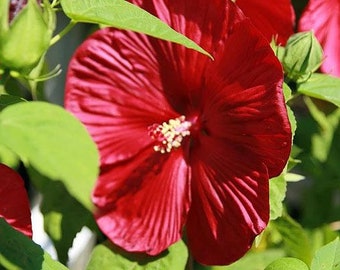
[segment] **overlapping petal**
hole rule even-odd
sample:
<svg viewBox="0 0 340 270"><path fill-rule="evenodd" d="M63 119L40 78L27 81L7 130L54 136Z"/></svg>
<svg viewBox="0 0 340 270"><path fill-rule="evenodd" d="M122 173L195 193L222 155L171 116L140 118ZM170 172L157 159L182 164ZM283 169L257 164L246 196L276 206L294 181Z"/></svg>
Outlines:
<svg viewBox="0 0 340 270"><path fill-rule="evenodd" d="M254 160L259 159L267 166L270 177L277 176L283 169L289 156L291 145L291 131L282 92L282 82L283 78L282 67L265 41L250 24L249 21L243 21L234 27L234 32L226 41L223 50L218 54L215 65L211 65L207 71L206 89L202 96L202 117L206 130L211 136L224 139L231 144L240 145L248 148L248 155L252 155Z"/></svg>
<svg viewBox="0 0 340 270"><path fill-rule="evenodd" d="M20 175L10 168L5 165L0 163L0 218L4 218L7 222L17 230L21 232L29 237L32 237L32 230L31 221L30 206L28 197L24 186L24 182L21 178Z"/></svg>
<svg viewBox="0 0 340 270"><path fill-rule="evenodd" d="M84 42L78 49L70 63L67 77L65 99L65 107L73 113L85 124L98 146L101 156L101 164L108 164L127 159L139 152L142 148L151 143L151 139L147 132L148 126L156 123L160 123L174 117L178 116L169 106L163 93L162 86L159 75L159 69L154 50L151 46L146 36L135 33L106 28L97 32Z"/></svg>
<svg viewBox="0 0 340 270"><path fill-rule="evenodd" d="M236 0L236 4L239 6L246 16L248 16L257 28L262 32L269 42L274 38L277 37L277 43L280 44L285 45L289 37L294 33L295 15L293 7L290 0L278 0L274 1L262 0L255 0L251 1L247 0Z"/></svg>
<svg viewBox="0 0 340 270"><path fill-rule="evenodd" d="M228 144L225 140L213 138L202 134L199 139L199 146L193 152L191 164L192 170L192 202L187 221L187 232L190 249L197 260L204 264L229 264L242 256L250 248L255 237L265 228L269 218L269 208L268 175L265 165L251 156L246 150L232 144Z"/></svg>
<svg viewBox="0 0 340 270"><path fill-rule="evenodd" d="M190 171L183 157L180 149L169 155L163 155L148 148L126 163L104 168L96 186L93 196L93 201L99 208L96 217L98 225L111 241L129 251L146 252L151 255L159 254L170 245L180 239L190 202L189 186Z"/></svg>
<svg viewBox="0 0 340 270"><path fill-rule="evenodd" d="M299 21L299 31L306 31L313 30L315 35L323 47L325 59L320 69L324 72L340 77L340 45L339 47L340 39L340 2L337 0L326 0L322 1L314 0L310 0Z"/></svg>

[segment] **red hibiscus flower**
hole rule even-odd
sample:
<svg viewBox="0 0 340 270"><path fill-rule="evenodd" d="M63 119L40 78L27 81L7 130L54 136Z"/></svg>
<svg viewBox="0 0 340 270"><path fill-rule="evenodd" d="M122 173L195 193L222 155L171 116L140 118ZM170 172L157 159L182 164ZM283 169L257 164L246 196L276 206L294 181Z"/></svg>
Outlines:
<svg viewBox="0 0 340 270"><path fill-rule="evenodd" d="M236 4L241 8L245 15L249 17L257 28L263 33L269 42L274 38L277 38L277 44L285 45L289 37L294 33L295 17L295 12L290 0L280 0L275 2L266 0L256 0L252 1L246 0L236 0Z"/></svg>
<svg viewBox="0 0 340 270"><path fill-rule="evenodd" d="M195 0L179 1L155 0L151 1L140 1L140 5L198 43L213 55L214 61L203 55L179 45L152 38L133 32L107 28L95 33L79 47L70 63L67 76L65 106L85 124L98 146L101 156L101 173L93 193L93 200L98 209L96 219L101 230L116 244L129 251L145 252L154 256L180 239L185 229L189 248L196 259L203 264L228 264L238 259L249 249L255 237L266 227L269 217L268 179L279 174L285 165L291 148L291 131L282 94L283 73L280 64L266 41L253 25L231 1L219 0Z"/></svg>
<svg viewBox="0 0 340 270"><path fill-rule="evenodd" d="M31 221L29 200L26 191L24 187L24 182L19 175L13 170L5 165L0 163L0 218L4 218L12 227L26 235L31 238L32 236L32 230Z"/></svg>
<svg viewBox="0 0 340 270"><path fill-rule="evenodd" d="M325 59L321 67L322 72L328 73L340 77L340 51L339 47L340 39L340 0L310 0L299 21L299 31L306 31L313 30L315 35L323 47Z"/></svg>

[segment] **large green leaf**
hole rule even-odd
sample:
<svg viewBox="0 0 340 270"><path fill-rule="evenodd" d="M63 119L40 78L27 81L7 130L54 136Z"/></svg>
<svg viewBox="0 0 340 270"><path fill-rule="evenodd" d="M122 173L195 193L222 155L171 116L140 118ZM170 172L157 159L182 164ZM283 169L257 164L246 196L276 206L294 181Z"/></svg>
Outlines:
<svg viewBox="0 0 340 270"><path fill-rule="evenodd" d="M340 243L338 238L333 241L318 250L315 255L312 261L311 270L339 270L340 268Z"/></svg>
<svg viewBox="0 0 340 270"><path fill-rule="evenodd" d="M39 245L36 244L30 239L21 233L12 228L4 219L0 218L0 269L15 270L24 269L59 270L66 270L67 268L63 265L58 262L53 260L48 253L44 252Z"/></svg>
<svg viewBox="0 0 340 270"><path fill-rule="evenodd" d="M168 250L159 255L154 257L141 254L131 253L126 252L108 242L96 246L93 252L88 265L87 270L105 270L118 269L141 270L168 269L174 269L179 270L184 269L187 261L188 255L187 249L185 245L181 240L168 248Z"/></svg>
<svg viewBox="0 0 340 270"><path fill-rule="evenodd" d="M81 0L83 1L75 0L61 0L62 7L66 15L75 21L82 22L96 23L111 26L122 29L130 30L146 34L158 38L180 44L200 52L210 57L210 54L203 49L194 42L183 35L177 32L159 19L142 9L124 0Z"/></svg>
<svg viewBox="0 0 340 270"><path fill-rule="evenodd" d="M1 143L17 154L26 165L30 165L42 174L51 179L62 181L70 194L78 200L88 209L92 209L92 204L90 200L90 194L98 173L99 154L95 145L85 128L76 118L62 108L58 106L42 102L23 102L6 107L0 114L0 139Z"/></svg>
<svg viewBox="0 0 340 270"><path fill-rule="evenodd" d="M325 74L314 73L307 81L298 85L297 91L302 94L313 97L330 102L340 107L340 78L333 77Z"/></svg>

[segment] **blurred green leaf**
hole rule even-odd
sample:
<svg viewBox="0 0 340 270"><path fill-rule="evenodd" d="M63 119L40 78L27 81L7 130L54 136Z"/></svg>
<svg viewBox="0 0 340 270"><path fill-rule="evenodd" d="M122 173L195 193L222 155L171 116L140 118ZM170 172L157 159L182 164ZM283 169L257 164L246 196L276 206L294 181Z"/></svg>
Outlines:
<svg viewBox="0 0 340 270"><path fill-rule="evenodd" d="M0 218L0 270L1 266L8 270L30 269L53 270L66 270L67 268L59 262L53 260L48 253L43 251L43 250L40 246L36 244L30 239L21 233L12 228L4 219Z"/></svg>
<svg viewBox="0 0 340 270"><path fill-rule="evenodd" d="M299 259L286 257L287 258L281 258L275 261L266 267L265 270L309 270L308 266L302 261L300 260Z"/></svg>
<svg viewBox="0 0 340 270"><path fill-rule="evenodd" d="M340 109L336 110L330 114L327 115L315 105L311 99L306 96L304 100L312 116L319 125L319 133L314 134L312 137L312 151L313 157L316 157L319 161L324 162L328 157L333 141L334 137L334 133L338 126L340 121Z"/></svg>
<svg viewBox="0 0 340 270"><path fill-rule="evenodd" d="M168 269L174 269L179 270L184 269L188 258L188 254L187 249L182 240L168 247L168 250L157 256L148 256L144 254L133 253L129 253L107 242L96 246L93 251L88 265L87 270L105 270L118 269L141 270Z"/></svg>
<svg viewBox="0 0 340 270"><path fill-rule="evenodd" d="M308 265L310 265L312 259L312 255L311 244L307 234L304 230L300 224L287 215L284 215L273 221L273 224L278 231L281 235L283 239L284 244L284 248L288 256L290 256L301 260Z"/></svg>
<svg viewBox="0 0 340 270"><path fill-rule="evenodd" d="M0 163L2 163L12 168L15 168L19 166L20 160L18 156L12 151L10 150L5 146L0 143Z"/></svg>
<svg viewBox="0 0 340 270"><path fill-rule="evenodd" d="M338 238L321 248L317 251L313 259L311 267L311 270L339 270L340 268L340 243Z"/></svg>
<svg viewBox="0 0 340 270"><path fill-rule="evenodd" d="M6 95L8 94L2 94L4 95L0 95L0 111L4 109L6 107L10 105L15 104L21 102L25 102L26 100L18 96Z"/></svg>
<svg viewBox="0 0 340 270"><path fill-rule="evenodd" d="M271 179L270 180L269 185L270 197L269 195L270 201L270 220L274 220L281 216L282 214L283 207L282 203L285 197L286 191L286 183L284 173L279 176Z"/></svg>
<svg viewBox="0 0 340 270"><path fill-rule="evenodd" d="M98 174L99 155L96 146L83 125L73 116L61 107L43 102L23 102L6 107L0 114L0 141L4 145L17 154L26 165L30 165L42 174L51 179L62 181L70 194L74 197L88 209L92 209L92 204L90 198L90 194Z"/></svg>
<svg viewBox="0 0 340 270"><path fill-rule="evenodd" d="M285 180L288 182L298 182L305 179L305 176L299 174L293 173L287 173L285 176Z"/></svg>
<svg viewBox="0 0 340 270"><path fill-rule="evenodd" d="M302 94L313 97L330 102L334 104L340 108L340 78L334 77L325 74L313 73L308 80L303 83L298 84L297 91Z"/></svg>
<svg viewBox="0 0 340 270"><path fill-rule="evenodd" d="M28 172L30 179L39 192L43 195L43 199L40 208L44 218L44 224L45 230L53 242L57 252L59 261L65 264L68 260L68 250L72 247L73 241L77 233L85 226L96 232L97 227L93 218L93 214L84 207L68 193L63 183L59 181L53 181L41 175L35 170L32 168L28 168Z"/></svg>
<svg viewBox="0 0 340 270"><path fill-rule="evenodd" d="M211 57L211 55L191 40L179 33L157 18L144 10L124 0L100 0L102 1L84 0L80 1L76 0L61 0L62 7L66 15L75 21L102 24L122 29L130 30L146 34L151 36L183 45Z"/></svg>

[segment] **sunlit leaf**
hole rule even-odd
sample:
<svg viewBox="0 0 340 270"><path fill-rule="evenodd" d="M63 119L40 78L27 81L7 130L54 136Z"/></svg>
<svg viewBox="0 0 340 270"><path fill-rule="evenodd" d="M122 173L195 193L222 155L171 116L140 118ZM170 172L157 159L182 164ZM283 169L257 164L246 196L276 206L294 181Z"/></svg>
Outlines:
<svg viewBox="0 0 340 270"><path fill-rule="evenodd" d="M330 76L330 75L314 73L307 81L298 85L297 89L298 93L300 93L308 96L313 97L330 102L340 107L340 78Z"/></svg>
<svg viewBox="0 0 340 270"><path fill-rule="evenodd" d="M180 44L200 52L210 57L210 54L200 47L194 42L183 35L177 32L159 19L142 9L124 0L103 0L99 1L95 0L61 0L63 10L68 17L75 21L102 24L122 29L125 29L147 34L154 37Z"/></svg>
<svg viewBox="0 0 340 270"><path fill-rule="evenodd" d="M99 160L97 148L83 125L73 116L62 108L58 106L42 102L26 102L12 105L3 110L0 114L0 141L7 147L21 158L26 165L30 165L42 174L53 180L58 180L62 181L70 194L78 200L88 209L92 209L92 204L90 200L90 194L98 173L98 166Z"/></svg>
<svg viewBox="0 0 340 270"><path fill-rule="evenodd" d="M340 243L338 238L333 241L318 250L315 255L312 261L311 268L311 270L339 270L340 268Z"/></svg>

